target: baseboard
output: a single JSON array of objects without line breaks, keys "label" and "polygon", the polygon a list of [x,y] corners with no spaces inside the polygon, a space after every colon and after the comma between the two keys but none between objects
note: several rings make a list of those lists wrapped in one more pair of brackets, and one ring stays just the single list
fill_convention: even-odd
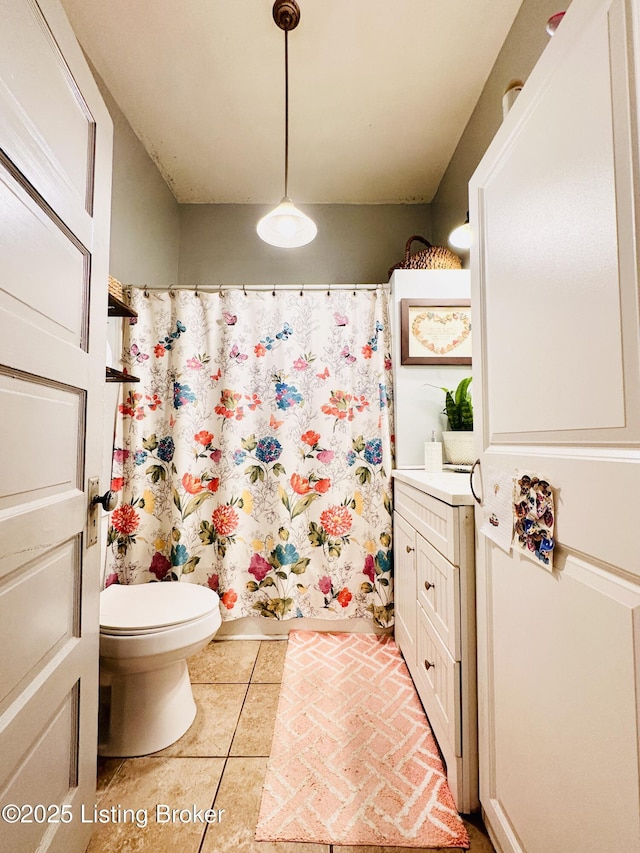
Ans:
[{"label": "baseboard", "polygon": [[241,617],[241,618],[224,622],[216,635],[216,640],[286,640],[291,630],[305,630],[329,632],[390,634],[393,628],[379,628],[371,620],[364,618],[332,620],[309,618],[301,618],[286,620],[266,620],[261,617]]}]

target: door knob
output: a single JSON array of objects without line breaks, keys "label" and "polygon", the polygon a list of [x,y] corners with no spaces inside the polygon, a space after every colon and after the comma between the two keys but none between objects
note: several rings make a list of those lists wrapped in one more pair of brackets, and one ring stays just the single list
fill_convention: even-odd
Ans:
[{"label": "door knob", "polygon": [[95,495],[92,500],[92,504],[101,504],[103,508],[107,512],[111,512],[117,506],[118,500],[116,492],[109,490],[102,495]]},{"label": "door knob", "polygon": [[409,553],[410,553],[415,550],[415,549],[411,547],[408,545],[406,545],[406,552]]},{"label": "door knob", "polygon": [[435,586],[434,584],[428,581],[424,581],[424,586],[427,591],[431,588]]},{"label": "door knob", "polygon": [[117,495],[114,491],[110,490],[103,495],[99,495],[99,477],[93,477],[88,480],[87,486],[88,490],[88,512],[87,535],[87,547],[91,547],[97,544],[98,539],[99,519],[98,505],[102,505],[104,511],[109,512],[115,509],[118,501]]}]

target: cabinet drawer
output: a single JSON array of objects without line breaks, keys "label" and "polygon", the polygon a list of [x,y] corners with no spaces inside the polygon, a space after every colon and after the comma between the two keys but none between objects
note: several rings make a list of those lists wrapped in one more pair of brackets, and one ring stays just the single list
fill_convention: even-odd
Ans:
[{"label": "cabinet drawer", "polygon": [[445,738],[454,750],[457,756],[461,756],[461,707],[460,684],[460,663],[454,660],[442,642],[428,617],[419,605],[418,610],[418,640],[417,644],[418,660],[417,664],[421,682],[419,689],[419,693],[437,741]]},{"label": "cabinet drawer", "polygon": [[459,565],[459,541],[457,523],[457,509],[402,482],[394,481],[394,501],[395,509],[407,519],[423,537],[427,539],[454,565]]},{"label": "cabinet drawer", "polygon": [[428,542],[420,536],[416,537],[418,601],[454,659],[459,661],[461,657],[460,628],[460,600],[459,569],[453,565]]}]

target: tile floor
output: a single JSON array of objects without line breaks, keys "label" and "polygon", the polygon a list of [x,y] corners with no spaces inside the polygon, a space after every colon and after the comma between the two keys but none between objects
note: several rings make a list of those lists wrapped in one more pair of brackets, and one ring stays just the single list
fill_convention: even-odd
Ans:
[{"label": "tile floor", "polygon": [[[164,750],[142,758],[99,760],[97,807],[116,815],[126,809],[141,810],[138,821],[110,819],[108,823],[96,823],[88,853],[259,853],[420,853],[414,848],[355,847],[276,842],[255,842],[254,836],[267,760],[269,756],[287,641],[230,640],[213,642],[188,662],[198,713],[195,722],[181,739]],[[160,812],[160,821],[154,821],[158,802],[172,809],[214,809],[216,818],[221,810],[219,822],[206,824],[185,820],[172,822],[166,812]],[[495,853],[480,820],[465,821],[471,840],[471,853]],[[150,818],[145,826],[144,813]]]}]

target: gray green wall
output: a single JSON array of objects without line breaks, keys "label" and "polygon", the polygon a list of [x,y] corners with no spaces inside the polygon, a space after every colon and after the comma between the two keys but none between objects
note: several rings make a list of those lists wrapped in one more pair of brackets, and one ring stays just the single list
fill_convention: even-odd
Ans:
[{"label": "gray green wall", "polygon": [[[314,241],[306,246],[290,250],[275,248],[262,242],[256,232],[256,223],[270,208],[260,205],[181,205],[180,280],[181,285],[204,284],[275,284],[379,283],[388,281],[388,269],[403,258],[406,240],[415,233],[429,239],[431,228],[429,205],[299,205],[317,224],[318,234]],[[414,244],[413,252],[421,248],[420,244]]]},{"label": "gray green wall", "polygon": [[[463,222],[468,208],[468,183],[503,120],[502,99],[505,90],[512,80],[517,79],[525,82],[550,38],[545,29],[546,22],[552,15],[569,7],[570,0],[560,3],[556,0],[524,0],[496,61],[475,108],[442,179],[431,205],[433,243],[446,245],[449,234],[453,228]],[[468,264],[468,252],[463,260]]]},{"label": "gray green wall", "polygon": [[147,283],[163,287],[177,283],[180,233],[180,207],[151,159],[136,136],[127,120],[97,73],[92,69],[114,124],[113,171],[111,229],[110,274],[124,283],[142,285]]}]

